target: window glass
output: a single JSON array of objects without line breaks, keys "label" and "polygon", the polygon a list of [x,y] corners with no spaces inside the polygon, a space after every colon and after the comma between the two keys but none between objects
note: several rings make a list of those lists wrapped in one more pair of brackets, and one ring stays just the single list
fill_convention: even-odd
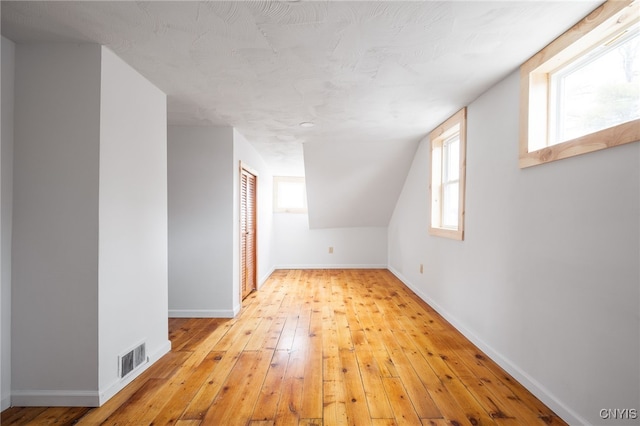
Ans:
[{"label": "window glass", "polygon": [[285,181],[278,184],[278,208],[296,208],[300,209],[305,207],[305,199],[304,182],[289,182]]},{"label": "window glass", "polygon": [[444,163],[443,180],[446,182],[458,180],[459,176],[459,133],[457,133],[444,142]]},{"label": "window glass", "polygon": [[459,133],[456,133],[443,142],[443,149],[442,190],[442,210],[441,215],[443,228],[457,229],[458,223],[458,212],[459,194],[458,190],[459,168]]},{"label": "window glass", "polygon": [[637,24],[634,28],[627,30],[576,61],[551,74],[551,86],[552,100],[550,145],[556,144],[640,118],[640,32]]},{"label": "window glass", "polygon": [[303,177],[274,177],[274,186],[273,190],[274,194],[274,212],[303,213],[307,211],[305,182]]},{"label": "window glass", "polygon": [[458,198],[459,200],[458,182],[444,184],[443,197],[442,228],[457,229],[458,225]]}]

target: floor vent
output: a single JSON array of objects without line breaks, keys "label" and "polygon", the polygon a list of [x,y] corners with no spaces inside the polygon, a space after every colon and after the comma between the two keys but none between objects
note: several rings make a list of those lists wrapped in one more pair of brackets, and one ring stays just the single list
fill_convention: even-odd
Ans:
[{"label": "floor vent", "polygon": [[127,353],[119,357],[120,375],[120,379],[126,376],[146,361],[146,345],[147,344],[143,343],[136,347]]}]

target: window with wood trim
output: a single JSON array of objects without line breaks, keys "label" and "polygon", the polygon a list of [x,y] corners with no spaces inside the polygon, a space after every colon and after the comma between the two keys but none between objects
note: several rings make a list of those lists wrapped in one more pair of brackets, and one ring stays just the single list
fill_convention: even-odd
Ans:
[{"label": "window with wood trim", "polygon": [[523,168],[640,140],[640,47],[640,1],[609,0],[602,5],[523,64],[520,70],[521,87],[520,108],[520,167]]},{"label": "window with wood trim", "polygon": [[431,169],[429,189],[430,193],[430,206],[431,216],[428,231],[432,235],[459,240],[463,240],[464,234],[464,212],[466,161],[466,108],[463,108],[431,132],[429,136],[430,141]]},{"label": "window with wood trim", "polygon": [[295,177],[275,176],[274,181],[273,193],[274,195],[274,212],[287,213],[307,213],[306,189],[304,177]]}]

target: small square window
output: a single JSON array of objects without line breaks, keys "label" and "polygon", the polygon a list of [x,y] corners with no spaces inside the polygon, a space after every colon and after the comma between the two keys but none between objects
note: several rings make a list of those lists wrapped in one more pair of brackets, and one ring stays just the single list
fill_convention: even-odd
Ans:
[{"label": "small square window", "polygon": [[431,168],[430,195],[431,217],[429,227],[429,234],[453,239],[462,240],[464,233],[464,197],[466,168],[465,164],[466,146],[466,108],[463,108],[430,133]]},{"label": "small square window", "polygon": [[276,176],[274,180],[273,195],[274,193],[274,212],[297,213],[307,213],[306,189],[304,177],[288,177]]}]

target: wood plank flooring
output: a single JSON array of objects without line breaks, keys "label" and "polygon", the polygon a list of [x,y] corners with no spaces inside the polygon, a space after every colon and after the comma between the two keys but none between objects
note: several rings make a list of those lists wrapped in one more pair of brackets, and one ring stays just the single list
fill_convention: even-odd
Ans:
[{"label": "wood plank flooring", "polygon": [[566,424],[549,409],[463,337],[449,324],[386,270],[277,270],[262,288],[245,299],[243,310],[236,319],[169,319],[169,326],[173,350],[100,408],[10,408],[1,414],[2,425],[174,425],[178,426],[237,425],[263,426],[272,425],[531,425]]}]

